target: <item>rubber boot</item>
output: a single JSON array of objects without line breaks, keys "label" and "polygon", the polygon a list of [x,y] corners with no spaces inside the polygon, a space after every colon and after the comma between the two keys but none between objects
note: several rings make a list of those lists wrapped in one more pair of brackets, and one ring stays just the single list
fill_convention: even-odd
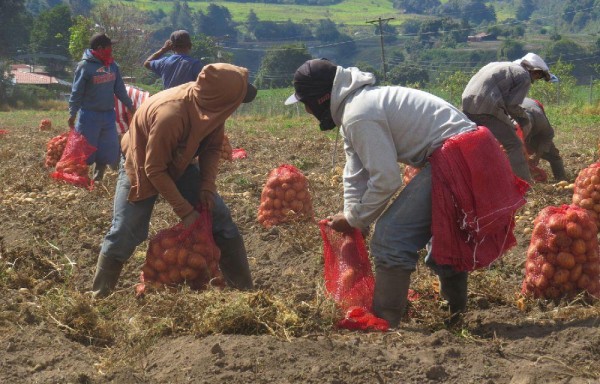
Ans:
[{"label": "rubber boot", "polygon": [[461,314],[465,312],[467,304],[467,296],[468,274],[467,272],[461,272],[449,277],[439,277],[440,285],[440,293],[443,298],[448,301],[449,309],[450,307],[451,317],[446,322],[447,325],[452,325],[457,322]]},{"label": "rubber boot", "polygon": [[117,283],[124,265],[122,262],[109,258],[102,254],[100,254],[98,258],[97,264],[92,286],[92,296],[95,298],[103,298],[109,295],[114,289]]},{"label": "rubber boot", "polygon": [[95,182],[99,182],[103,179],[106,168],[107,167],[106,164],[100,164],[96,163],[94,169],[93,179]]},{"label": "rubber boot", "polygon": [[253,289],[253,285],[245,247],[242,236],[241,235],[231,239],[215,238],[216,244],[221,251],[221,256],[219,264],[222,273],[228,285],[231,287],[242,290],[248,290]]},{"label": "rubber boot", "polygon": [[567,180],[567,177],[562,158],[558,160],[554,160],[550,162],[549,163],[555,180],[559,181],[566,180]]},{"label": "rubber boot", "polygon": [[375,284],[373,300],[373,311],[376,316],[386,320],[391,328],[397,327],[405,311],[407,303],[407,298],[410,282],[411,271],[404,270],[398,267],[390,268],[378,266],[375,271]]}]

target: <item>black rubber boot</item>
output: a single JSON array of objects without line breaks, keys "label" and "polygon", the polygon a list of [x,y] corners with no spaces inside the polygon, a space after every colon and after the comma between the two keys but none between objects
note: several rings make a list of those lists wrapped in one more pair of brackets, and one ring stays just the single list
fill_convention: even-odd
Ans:
[{"label": "black rubber boot", "polygon": [[378,266],[375,271],[375,284],[373,300],[373,311],[376,316],[388,321],[390,328],[397,327],[405,311],[407,303],[407,298],[410,282],[410,276],[412,272],[397,267],[393,268],[389,268]]},{"label": "black rubber boot", "polygon": [[449,277],[439,277],[440,285],[440,293],[443,298],[448,301],[451,315],[450,319],[447,320],[446,325],[452,325],[457,322],[460,317],[460,315],[466,311],[467,301],[468,272],[461,272]]},{"label": "black rubber boot", "polygon": [[215,237],[215,241],[221,252],[221,256],[219,264],[222,273],[228,285],[231,287],[242,290],[248,290],[253,289],[253,285],[245,247],[242,236],[241,235],[231,239],[227,239]]},{"label": "black rubber boot", "polygon": [[107,166],[104,164],[100,164],[96,163],[94,169],[93,179],[95,182],[99,182],[102,181]]},{"label": "black rubber boot", "polygon": [[555,180],[559,181],[566,180],[567,180],[567,177],[562,158],[558,160],[554,160],[550,162],[549,163]]},{"label": "black rubber boot", "polygon": [[109,295],[114,289],[117,283],[124,265],[122,262],[109,258],[102,254],[100,254],[98,258],[97,264],[92,286],[92,296],[95,298],[103,298]]}]

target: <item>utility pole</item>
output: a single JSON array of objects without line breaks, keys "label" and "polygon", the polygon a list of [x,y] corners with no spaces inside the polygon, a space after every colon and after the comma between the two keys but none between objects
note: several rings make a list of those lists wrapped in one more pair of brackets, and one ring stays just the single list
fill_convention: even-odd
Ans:
[{"label": "utility pole", "polygon": [[373,23],[378,22],[379,24],[379,29],[380,41],[381,51],[382,65],[383,73],[383,77],[384,83],[387,79],[386,78],[387,67],[385,59],[384,45],[383,34],[383,23],[386,22],[386,23],[390,20],[395,19],[392,17],[384,19],[383,20],[380,16],[377,20],[374,20],[366,21],[366,23]]}]

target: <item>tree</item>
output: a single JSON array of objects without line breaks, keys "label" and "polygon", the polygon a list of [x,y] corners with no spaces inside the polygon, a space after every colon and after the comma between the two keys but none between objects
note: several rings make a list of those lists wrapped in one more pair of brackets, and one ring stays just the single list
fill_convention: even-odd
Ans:
[{"label": "tree", "polygon": [[9,63],[5,61],[0,61],[0,106],[7,104],[11,93],[14,86],[12,82],[12,75],[9,69]]},{"label": "tree", "polygon": [[197,13],[196,20],[197,27],[196,32],[204,34],[208,36],[221,37],[227,35],[235,39],[237,35],[236,26],[228,9],[228,8],[211,3],[208,7],[206,14],[201,11]]},{"label": "tree", "polygon": [[312,58],[305,45],[287,45],[268,50],[265,55],[260,66],[256,79],[255,84],[260,89],[288,87],[292,85],[293,76],[297,68],[307,60]]},{"label": "tree", "polygon": [[520,2],[515,13],[515,16],[517,20],[522,21],[528,20],[535,9],[535,4],[534,6],[533,0],[520,0]]},{"label": "tree", "polygon": [[71,11],[73,15],[80,15],[87,16],[89,15],[92,8],[92,5],[91,0],[68,0],[68,3],[70,7]]},{"label": "tree", "polygon": [[193,36],[192,41],[192,48],[190,55],[193,57],[201,59],[204,64],[215,62],[231,62],[232,57],[230,53],[222,51],[217,44],[214,38],[201,34]]},{"label": "tree", "polygon": [[76,17],[73,25],[69,29],[70,34],[69,47],[69,52],[72,58],[78,61],[81,57],[84,50],[89,47],[89,41],[92,35],[94,24],[91,19],[81,15]]},{"label": "tree", "polygon": [[147,23],[144,15],[140,13],[137,8],[121,4],[102,3],[94,8],[91,15],[92,19],[97,26],[95,32],[104,32],[112,39],[119,42],[113,46],[113,54],[121,69],[121,72],[125,75],[133,76],[137,73],[142,73],[146,72],[139,63],[146,57],[149,50],[150,31],[140,28]]},{"label": "tree", "polygon": [[183,29],[192,32],[193,30],[193,24],[192,11],[186,1],[182,2],[176,0],[173,4],[173,8],[171,12],[168,17],[169,17],[171,27],[175,30]]},{"label": "tree", "polygon": [[407,13],[423,14],[430,13],[442,3],[438,0],[393,0],[393,7],[397,9],[403,9]]},{"label": "tree", "polygon": [[328,19],[322,19],[318,21],[317,26],[314,33],[315,38],[323,42],[334,42],[339,40],[341,34],[338,30],[336,24],[332,20]]},{"label": "tree", "polygon": [[27,12],[25,6],[25,0],[2,0],[0,3],[0,57],[7,57],[16,54],[19,49],[24,47],[29,40],[29,33],[31,22],[31,17]]},{"label": "tree", "polygon": [[69,29],[72,25],[71,13],[69,7],[63,4],[54,7],[40,13],[38,17],[34,20],[31,32],[30,41],[31,50],[35,53],[42,53],[56,55],[63,57],[62,59],[58,59],[42,58],[36,62],[46,65],[51,72],[59,72],[63,70],[65,64],[70,56],[69,49],[70,34]]},{"label": "tree", "polygon": [[409,85],[417,87],[423,87],[429,80],[429,75],[427,70],[415,64],[405,63],[393,67],[388,73],[387,78],[388,82],[395,85]]},{"label": "tree", "polygon": [[524,44],[519,41],[514,40],[510,39],[506,39],[503,43],[498,53],[498,59],[512,61],[524,56],[526,54],[526,50],[524,48]]}]

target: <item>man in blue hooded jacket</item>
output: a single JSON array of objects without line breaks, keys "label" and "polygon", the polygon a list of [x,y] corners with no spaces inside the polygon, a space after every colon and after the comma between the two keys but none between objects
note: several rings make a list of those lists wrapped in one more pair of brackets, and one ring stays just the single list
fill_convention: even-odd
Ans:
[{"label": "man in blue hooded jacket", "polygon": [[84,136],[89,143],[98,149],[87,160],[88,165],[95,164],[94,173],[94,181],[101,181],[107,165],[117,163],[120,151],[119,140],[116,127],[114,104],[114,94],[127,108],[132,116],[134,112],[133,103],[128,95],[118,66],[112,56],[112,41],[105,33],[99,33],[91,37],[90,48],[84,51],[83,56],[76,69],[69,102],[69,108],[70,116],[68,120],[68,125]]}]

